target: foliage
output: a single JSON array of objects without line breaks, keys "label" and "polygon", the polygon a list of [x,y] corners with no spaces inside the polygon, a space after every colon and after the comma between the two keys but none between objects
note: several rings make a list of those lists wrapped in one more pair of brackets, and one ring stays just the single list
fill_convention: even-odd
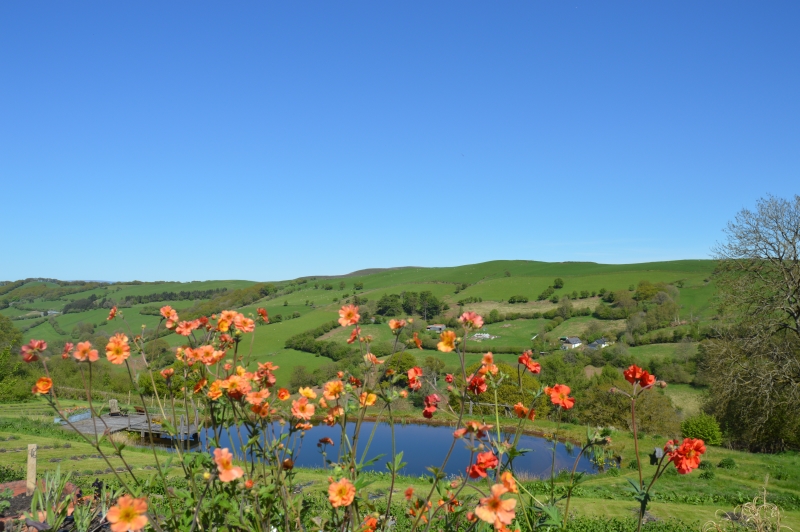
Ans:
[{"label": "foliage", "polygon": [[715,248],[719,264],[715,274],[719,288],[719,307],[727,316],[731,326],[720,327],[715,338],[703,343],[704,371],[710,385],[708,408],[719,419],[725,433],[735,433],[732,442],[756,450],[777,450],[800,444],[800,321],[800,195],[788,200],[771,196],[759,200],[755,212],[744,208],[726,228],[727,241]]},{"label": "foliage", "polygon": [[703,413],[685,419],[681,424],[681,432],[683,437],[688,438],[697,438],[701,439],[710,445],[720,445],[722,442],[722,433],[718,422],[713,416]]},{"label": "foliage", "polygon": [[7,349],[15,349],[19,347],[22,342],[22,332],[16,328],[12,320],[0,313],[0,351]]}]

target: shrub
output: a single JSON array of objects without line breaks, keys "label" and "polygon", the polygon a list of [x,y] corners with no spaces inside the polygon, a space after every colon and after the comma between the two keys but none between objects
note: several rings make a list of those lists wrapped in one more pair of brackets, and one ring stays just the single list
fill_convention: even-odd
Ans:
[{"label": "shrub", "polygon": [[719,423],[713,416],[702,413],[688,418],[681,423],[681,432],[684,438],[692,438],[701,439],[708,445],[720,445],[722,442],[722,434]]},{"label": "shrub", "polygon": [[720,468],[728,470],[736,469],[737,465],[734,459],[727,457],[729,458],[724,458],[718,463],[717,467]]},{"label": "shrub", "polygon": [[715,478],[715,474],[713,470],[705,470],[700,473],[699,477],[704,480],[712,480]]}]

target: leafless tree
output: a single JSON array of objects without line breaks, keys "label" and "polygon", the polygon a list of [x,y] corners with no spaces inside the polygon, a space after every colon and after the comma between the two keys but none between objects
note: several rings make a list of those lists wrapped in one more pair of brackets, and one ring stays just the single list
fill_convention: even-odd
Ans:
[{"label": "leafless tree", "polygon": [[717,245],[713,252],[720,261],[717,272],[722,307],[736,314],[742,313],[765,328],[765,332],[772,333],[787,329],[800,336],[800,196],[795,195],[793,201],[771,196],[759,200],[755,211],[744,209],[737,214],[734,221],[729,222],[726,230],[727,242]]},{"label": "leafless tree", "polygon": [[724,427],[739,442],[755,450],[774,450],[800,445],[800,238],[800,196],[795,195],[793,201],[771,196],[759,200],[754,211],[747,209],[740,211],[726,229],[727,241],[714,249],[719,264],[715,274],[719,290],[718,294],[725,319],[716,336],[702,345],[704,371],[710,385],[710,394],[707,408],[720,419]]}]

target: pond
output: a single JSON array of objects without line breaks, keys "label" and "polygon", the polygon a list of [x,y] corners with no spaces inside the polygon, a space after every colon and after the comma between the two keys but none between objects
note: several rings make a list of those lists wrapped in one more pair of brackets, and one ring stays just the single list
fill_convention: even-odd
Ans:
[{"label": "pond", "polygon": [[[413,476],[429,474],[428,467],[433,466],[439,467],[453,440],[453,427],[421,424],[397,424],[395,428],[396,449],[403,452],[403,462],[407,463],[400,473]],[[529,449],[528,453],[514,460],[515,471],[542,478],[549,477],[552,461],[552,442],[540,437],[523,435],[518,445],[518,449]],[[335,446],[327,445],[327,458],[335,461],[338,457],[341,428],[319,425],[306,432],[298,458],[294,461],[298,467],[323,468],[323,458],[317,446],[318,440],[327,436],[336,442]],[[368,453],[368,460],[380,454],[386,455],[366,470],[387,472],[386,464],[391,454],[391,429],[387,423],[379,423]],[[466,439],[457,442],[445,470],[448,475],[463,475],[469,463],[470,455]],[[556,471],[573,467],[579,448],[571,448],[559,442],[556,453]],[[359,443],[359,458],[374,426],[374,422],[363,422]],[[598,466],[588,457],[582,456],[576,471],[589,473],[598,471]],[[232,430],[232,442],[224,430],[220,442],[221,447],[238,448],[238,435]],[[200,442],[192,450],[204,450],[207,437],[213,434],[207,429],[201,433]],[[352,438],[354,424],[349,424],[348,432]]]}]

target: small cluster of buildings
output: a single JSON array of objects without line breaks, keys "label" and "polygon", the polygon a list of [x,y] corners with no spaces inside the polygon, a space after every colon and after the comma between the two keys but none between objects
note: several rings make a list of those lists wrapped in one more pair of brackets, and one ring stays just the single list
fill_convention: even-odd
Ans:
[{"label": "small cluster of buildings", "polygon": [[[562,337],[558,339],[561,341],[561,350],[568,350],[575,349],[584,345],[583,341],[578,337]],[[611,344],[604,338],[599,338],[586,346],[586,349],[593,350],[604,348]]]}]

